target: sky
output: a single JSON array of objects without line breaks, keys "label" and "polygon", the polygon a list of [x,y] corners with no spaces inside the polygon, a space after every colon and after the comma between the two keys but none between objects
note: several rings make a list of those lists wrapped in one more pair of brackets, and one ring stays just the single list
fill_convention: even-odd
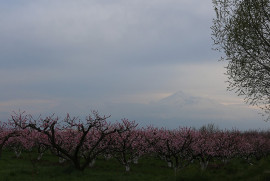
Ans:
[{"label": "sky", "polygon": [[259,109],[245,104],[242,97],[238,97],[234,92],[227,91],[225,62],[218,61],[221,53],[212,50],[213,46],[210,29],[215,13],[213,9],[211,0],[113,0],[45,0],[16,0],[10,1],[0,0],[0,120],[8,120],[13,111],[22,110],[34,115],[49,115],[53,113],[63,116],[67,113],[84,118],[93,110],[98,110],[101,115],[111,115],[110,122],[124,118],[137,121],[141,126],[153,125],[160,127],[174,128],[180,126],[199,127],[206,124],[213,123],[221,128],[256,129],[268,129],[270,123],[264,122]]}]

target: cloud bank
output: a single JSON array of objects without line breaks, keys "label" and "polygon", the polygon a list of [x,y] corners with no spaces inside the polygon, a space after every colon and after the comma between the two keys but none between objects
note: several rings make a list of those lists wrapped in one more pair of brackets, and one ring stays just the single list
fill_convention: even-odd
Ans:
[{"label": "cloud bank", "polygon": [[[226,63],[217,62],[219,55],[211,50],[212,45],[210,25],[215,13],[212,9],[212,1],[184,0],[151,0],[147,1],[137,0],[117,0],[113,1],[103,0],[96,1],[92,0],[50,0],[46,1],[34,0],[23,1],[15,0],[13,1],[0,1],[0,91],[0,119],[7,120],[12,111],[20,109],[36,114],[58,113],[63,115],[67,112],[86,116],[90,109],[96,109],[105,114],[112,114],[112,119],[119,119],[125,117],[138,120],[144,124],[148,123],[171,127],[183,124],[196,126],[211,121],[229,127],[241,121],[246,123],[244,127],[253,127],[262,118],[242,104],[234,105],[242,101],[233,94],[226,92],[226,88],[224,72]],[[187,94],[187,98],[178,100],[177,96],[172,96],[180,103],[170,102],[165,98],[180,90]],[[190,94],[203,99],[191,98]],[[204,102],[205,98],[215,102],[208,101]]]}]

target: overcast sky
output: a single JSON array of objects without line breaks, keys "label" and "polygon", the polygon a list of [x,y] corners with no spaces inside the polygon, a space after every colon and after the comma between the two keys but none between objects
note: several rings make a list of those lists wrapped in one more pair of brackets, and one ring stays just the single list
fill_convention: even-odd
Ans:
[{"label": "overcast sky", "polygon": [[268,128],[270,123],[265,123],[259,113],[258,109],[250,107],[244,104],[242,99],[232,92],[226,91],[226,76],[224,75],[226,62],[217,62],[221,54],[212,50],[211,31],[210,27],[215,13],[212,9],[211,0],[94,0],[14,0],[10,1],[0,0],[0,119],[6,120],[13,111],[24,110],[28,113],[45,115],[52,113],[63,115],[68,112],[72,114],[84,117],[92,110],[98,110],[102,114],[112,114],[111,121],[118,120],[122,118],[134,119],[143,126],[149,124],[171,128],[179,126],[193,126],[197,127],[209,123],[214,123],[223,128],[237,127],[241,129],[260,128]]}]

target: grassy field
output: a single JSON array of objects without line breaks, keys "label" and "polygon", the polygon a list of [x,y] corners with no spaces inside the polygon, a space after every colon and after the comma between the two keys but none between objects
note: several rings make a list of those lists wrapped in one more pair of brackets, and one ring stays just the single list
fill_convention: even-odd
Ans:
[{"label": "grassy field", "polygon": [[219,162],[211,163],[205,172],[200,170],[199,163],[195,163],[184,169],[180,170],[175,173],[173,169],[167,167],[165,162],[156,158],[150,157],[140,159],[138,165],[132,165],[130,172],[126,173],[124,167],[115,160],[113,159],[106,161],[102,159],[98,159],[94,167],[92,168],[88,168],[82,172],[74,170],[69,163],[61,164],[58,163],[58,159],[54,156],[48,153],[44,155],[43,159],[39,161],[34,161],[37,155],[28,153],[24,153],[21,158],[17,159],[12,152],[5,150],[0,161],[0,181],[26,181],[36,180],[43,181],[47,180],[54,181],[66,180],[93,181],[150,181],[201,180],[261,180],[270,180],[270,157],[259,161],[252,160],[253,165],[249,164],[243,160],[234,160],[225,165]]}]

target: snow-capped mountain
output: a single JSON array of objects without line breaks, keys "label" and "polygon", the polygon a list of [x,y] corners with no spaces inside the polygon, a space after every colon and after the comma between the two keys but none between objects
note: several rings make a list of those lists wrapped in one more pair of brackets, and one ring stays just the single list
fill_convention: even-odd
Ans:
[{"label": "snow-capped mountain", "polygon": [[[160,105],[164,106],[166,105],[170,107],[174,107],[176,109],[182,108],[184,109],[191,108],[195,108],[193,107],[204,109],[202,108],[206,108],[208,109],[210,107],[216,108],[222,106],[221,104],[216,101],[215,100],[204,97],[194,96],[183,92],[183,91],[179,91],[175,93],[156,102],[156,105]],[[178,111],[180,111],[179,109]]]},{"label": "snow-capped mountain", "polygon": [[202,99],[199,97],[192,96],[185,93],[181,91],[179,91],[175,93],[158,101],[157,104],[161,104],[174,105],[182,106],[187,105],[193,105],[199,103]]}]

